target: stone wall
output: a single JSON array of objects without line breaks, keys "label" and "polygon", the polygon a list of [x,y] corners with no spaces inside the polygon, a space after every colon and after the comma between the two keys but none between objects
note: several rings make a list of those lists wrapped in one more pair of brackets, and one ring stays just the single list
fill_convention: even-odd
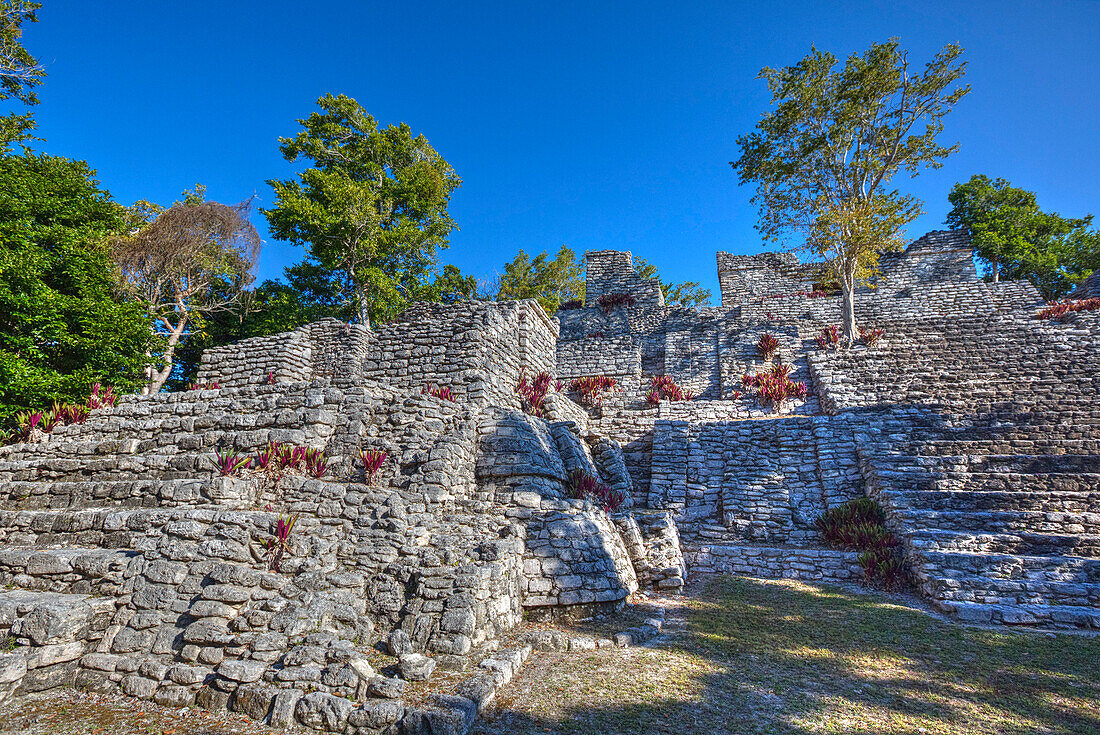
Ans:
[{"label": "stone wall", "polygon": [[664,306],[664,297],[657,279],[642,278],[634,268],[632,254],[628,251],[601,250],[586,252],[586,280],[585,303],[591,307],[596,305],[600,297],[608,294],[619,293],[628,294],[635,297],[640,305],[651,306]]}]

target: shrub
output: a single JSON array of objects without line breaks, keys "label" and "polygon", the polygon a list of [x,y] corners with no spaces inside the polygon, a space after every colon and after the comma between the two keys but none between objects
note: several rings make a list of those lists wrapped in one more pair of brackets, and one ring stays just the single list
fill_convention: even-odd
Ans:
[{"label": "shrub", "polygon": [[870,329],[866,329],[862,327],[858,327],[860,339],[865,345],[869,347],[874,345],[878,340],[881,337],[885,334],[885,330],[880,328]]},{"label": "shrub", "polygon": [[646,395],[646,401],[652,405],[658,405],[661,399],[672,401],[691,401],[695,395],[689,390],[684,390],[667,375],[654,376],[651,382],[651,389]]},{"label": "shrub", "polygon": [[249,467],[251,463],[251,458],[244,456],[236,448],[227,448],[215,450],[216,459],[212,462],[222,476],[236,476]]},{"label": "shrub", "polygon": [[289,538],[298,519],[298,513],[292,516],[279,514],[271,536],[265,543],[265,556],[268,560],[270,570],[279,571],[284,555],[289,551]]},{"label": "shrub", "polygon": [[804,382],[790,380],[791,365],[779,362],[774,365],[770,370],[752,375],[746,373],[742,377],[742,381],[745,386],[755,388],[761,404],[773,406],[777,412],[781,410],[783,404],[786,400],[806,398],[809,394],[809,390]]},{"label": "shrub", "polygon": [[820,349],[828,349],[836,346],[839,344],[841,337],[838,325],[829,325],[822,328],[821,333],[814,339]]},{"label": "shrub", "polygon": [[329,461],[325,456],[323,449],[312,448],[305,451],[305,460],[306,472],[311,476],[318,479],[324,477],[327,472]]},{"label": "shrub", "polygon": [[456,399],[450,387],[448,386],[438,387],[428,382],[422,390],[422,394],[426,395],[430,395],[437,398],[449,401],[454,402]]},{"label": "shrub", "polygon": [[769,333],[764,333],[760,338],[756,345],[757,352],[761,358],[766,361],[775,355],[780,345],[779,340],[774,336]]},{"label": "shrub", "polygon": [[532,382],[528,382],[524,371],[521,371],[519,382],[515,390],[521,396],[524,410],[531,415],[542,417],[545,409],[544,403],[545,397],[549,390],[552,378],[550,374],[544,371],[539,373]]},{"label": "shrub", "polygon": [[574,379],[570,383],[570,389],[580,394],[580,404],[591,406],[597,406],[601,404],[604,393],[611,391],[617,386],[616,379],[605,376],[588,376]]},{"label": "shrub", "polygon": [[607,512],[614,511],[620,507],[627,497],[620,491],[616,491],[601,482],[596,478],[580,469],[576,469],[569,473],[566,483],[566,491],[572,499],[587,499],[599,505]]},{"label": "shrub", "polygon": [[858,559],[869,582],[889,588],[898,588],[907,584],[909,576],[900,543],[885,525],[885,513],[879,504],[871,498],[864,497],[851,500],[829,509],[815,520],[815,524],[826,543],[833,547],[860,552]]},{"label": "shrub", "polygon": [[1072,313],[1100,310],[1100,298],[1087,298],[1089,299],[1055,301],[1049,302],[1045,308],[1037,314],[1035,318],[1040,319],[1062,319]]},{"label": "shrub", "polygon": [[388,457],[388,453],[384,451],[361,449],[359,455],[367,482],[373,484],[377,474]]},{"label": "shrub", "polygon": [[583,302],[580,300],[569,300],[561,303],[558,307],[558,311],[566,311],[570,310],[579,309],[583,307]]},{"label": "shrub", "polygon": [[619,307],[629,307],[635,305],[636,299],[633,295],[615,292],[617,293],[608,293],[599,297],[597,301],[598,305],[602,308],[605,313],[609,313],[613,309]]}]

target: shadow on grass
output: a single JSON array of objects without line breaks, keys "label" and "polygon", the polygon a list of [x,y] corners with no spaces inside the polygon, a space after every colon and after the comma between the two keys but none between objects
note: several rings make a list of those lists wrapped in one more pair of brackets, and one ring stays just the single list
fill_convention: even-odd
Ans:
[{"label": "shadow on grass", "polygon": [[586,654],[536,654],[474,729],[477,734],[592,733],[615,735],[622,733],[966,733],[1100,733],[1100,638],[1068,635],[1049,636],[962,627],[883,600],[838,588],[722,577],[712,580],[697,597],[685,599],[685,631],[667,633],[653,647]]}]

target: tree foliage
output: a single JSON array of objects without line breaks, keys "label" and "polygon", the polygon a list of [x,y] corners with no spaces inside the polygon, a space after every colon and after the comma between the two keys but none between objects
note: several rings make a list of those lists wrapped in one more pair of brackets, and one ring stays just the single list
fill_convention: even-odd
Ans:
[{"label": "tree foliage", "polygon": [[947,45],[919,73],[910,69],[907,55],[893,39],[849,57],[840,68],[836,56],[815,49],[795,65],[780,69],[763,68],[759,76],[766,80],[775,107],[764,114],[753,133],[739,137],[740,158],[730,164],[739,173],[740,183],[757,185],[752,201],[759,206],[758,230],[770,241],[784,243],[794,235],[803,239],[794,246],[822,260],[840,281],[844,296],[844,329],[849,344],[855,337],[854,288],[876,268],[879,254],[900,243],[899,230],[921,212],[919,202],[890,185],[894,176],[902,171],[916,176],[922,168],[936,168],[958,147],[938,143],[945,116],[970,89],[956,84],[965,73],[959,46]]},{"label": "tree foliage", "polygon": [[1100,233],[1090,230],[1092,215],[1073,219],[1040,210],[1035,193],[1013,186],[1004,179],[991,179],[984,175],[974,175],[968,182],[955,184],[948,198],[952,206],[946,221],[951,227],[968,229],[975,252],[988,266],[993,283],[1003,277],[1010,279],[1026,279],[1033,283],[1048,300],[1062,297],[1100,265]]},{"label": "tree foliage", "polygon": [[644,258],[634,255],[633,264],[636,272],[644,278],[653,278],[658,280],[665,300],[666,305],[672,305],[692,308],[709,306],[711,297],[710,289],[703,288],[699,282],[690,281],[679,283],[662,280],[656,266],[647,262]]},{"label": "tree foliage", "polygon": [[[41,4],[22,0],[0,0],[0,100],[16,100],[28,106],[37,104],[38,100],[35,90],[45,76],[45,70],[22,44],[23,24],[37,22],[37,12]],[[37,127],[31,113],[18,114],[13,112],[0,117],[0,153],[9,153],[12,145],[33,138],[32,131]]]},{"label": "tree foliage", "polygon": [[522,249],[511,262],[505,264],[496,295],[497,300],[525,299],[536,298],[547,313],[553,315],[563,301],[583,300],[585,287],[584,266],[577,259],[573,250],[563,245],[552,260],[545,251],[531,259]]},{"label": "tree foliage", "polygon": [[269,181],[277,196],[274,208],[265,211],[273,236],[307,247],[314,264],[340,275],[353,301],[358,319],[365,324],[390,316],[416,297],[435,272],[437,250],[447,246],[449,235],[456,226],[447,209],[451,194],[461,181],[449,164],[436,152],[422,134],[414,137],[409,126],[403,123],[380,130],[375,120],[351,97],[327,95],[317,101],[321,110],[298,122],[303,128],[294,138],[280,138],[280,151],[289,162],[305,159],[312,164],[293,181]]},{"label": "tree foliage", "polygon": [[195,319],[226,308],[240,300],[252,277],[260,246],[259,234],[247,219],[250,202],[232,206],[204,200],[202,186],[198,191],[155,217],[152,222],[130,234],[113,239],[113,250],[126,290],[145,307],[150,317],[153,332],[164,336],[164,349],[146,367],[146,384],[142,393],[158,393],[172,373],[174,352]]},{"label": "tree foliage", "polygon": [[142,306],[119,298],[115,270],[105,238],[126,231],[126,212],[99,185],[87,163],[51,156],[26,155],[0,157],[0,422],[22,409],[44,407],[56,401],[83,402],[93,382],[115,385],[122,392],[141,385],[146,352],[153,346]]}]

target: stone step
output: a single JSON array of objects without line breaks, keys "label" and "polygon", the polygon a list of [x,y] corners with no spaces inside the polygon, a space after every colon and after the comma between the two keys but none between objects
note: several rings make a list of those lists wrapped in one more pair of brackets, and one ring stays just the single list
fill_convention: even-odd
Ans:
[{"label": "stone step", "polygon": [[0,585],[18,587],[22,589],[81,594],[117,595],[124,581],[124,575],[130,564],[138,555],[136,551],[120,549],[67,547],[50,549],[28,546],[5,546],[0,549]]},{"label": "stone step", "polygon": [[1062,556],[1035,556],[1004,554],[982,554],[963,552],[947,552],[924,550],[917,555],[918,565],[932,576],[978,576],[990,579],[1095,584],[1100,582],[1100,559]]},{"label": "stone step", "polygon": [[713,543],[682,540],[684,560],[689,574],[731,574],[764,578],[783,578],[839,583],[863,581],[864,574],[856,552],[838,550],[822,547],[804,547],[734,543]]},{"label": "stone step", "polygon": [[921,587],[924,594],[932,599],[1012,605],[1065,605],[1100,609],[1100,584],[1050,581],[1045,582],[1032,580],[1010,580],[971,576],[929,577],[922,578]]},{"label": "stone step", "polygon": [[940,474],[927,478],[925,482],[918,482],[918,488],[932,490],[958,490],[974,492],[1003,490],[1008,491],[1026,491],[1034,493],[1079,492],[1100,491],[1100,474],[1094,473],[1008,473],[958,472]]},{"label": "stone step", "polygon": [[193,477],[181,479],[159,479],[146,475],[143,479],[123,480],[28,481],[14,481],[0,484],[0,502],[8,510],[115,507],[167,507],[205,505],[224,505],[228,507],[245,507],[254,501],[258,488],[258,481],[229,477]]},{"label": "stone step", "polygon": [[1029,625],[1058,627],[1095,629],[1100,628],[1100,610],[1086,607],[1046,605],[1006,605],[975,603],[949,600],[945,601],[933,601],[933,605],[942,612],[964,622],[984,624]]},{"label": "stone step", "polygon": [[896,472],[919,472],[923,473],[946,472],[992,473],[1003,474],[1030,474],[1075,473],[1100,474],[1100,454],[1003,454],[971,455],[967,454],[918,456],[902,454],[889,454],[882,462],[886,469]]},{"label": "stone step", "polygon": [[1021,532],[1011,533],[972,533],[935,529],[910,529],[905,533],[913,547],[919,551],[956,551],[989,554],[1014,554],[1034,556],[1070,556],[1090,558],[1100,558],[1100,536],[1088,535],[1068,535]]},{"label": "stone step", "polygon": [[899,511],[899,519],[911,528],[948,530],[971,533],[1009,533],[1024,532],[1044,534],[1089,535],[1100,537],[1100,514],[1067,512],[999,510],[960,511],[956,510],[944,511],[917,508]]},{"label": "stone step", "polygon": [[950,489],[952,490],[890,492],[890,502],[893,507],[953,513],[979,511],[1026,511],[1100,514],[1100,489],[1093,491],[1059,491],[1037,492],[1033,490],[988,490]]}]

